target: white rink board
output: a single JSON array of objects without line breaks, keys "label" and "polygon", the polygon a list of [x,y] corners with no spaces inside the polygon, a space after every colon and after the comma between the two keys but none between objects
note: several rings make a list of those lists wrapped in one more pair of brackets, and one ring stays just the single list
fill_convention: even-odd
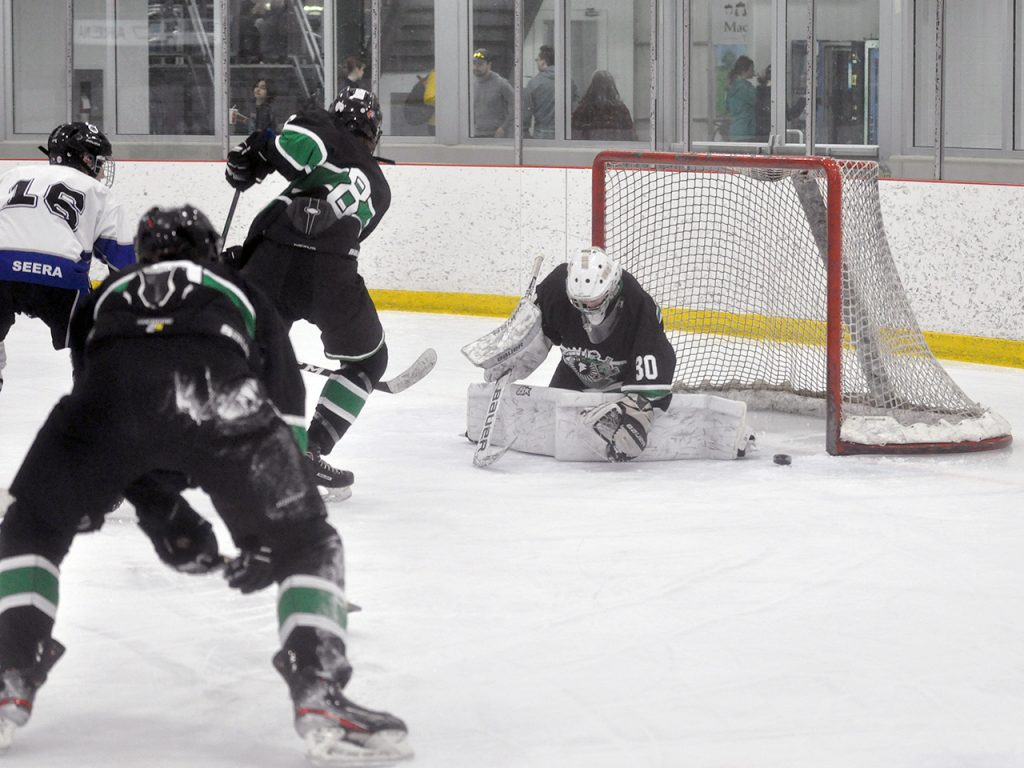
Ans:
[{"label": "white rink board", "polygon": [[[546,254],[545,270],[564,260],[567,252],[590,242],[590,170],[584,169],[400,165],[383,168],[393,188],[393,209],[364,247],[360,268],[370,288],[507,295],[522,295],[534,256]],[[891,181],[880,181],[880,194],[888,239],[922,330],[1024,341],[1024,207],[1024,186]],[[160,162],[120,161],[117,166],[117,188],[129,209],[140,216],[150,205],[176,205],[188,201],[202,208],[216,224],[225,220],[233,192],[223,179],[223,164],[208,162]],[[228,242],[240,242],[248,222],[284,185],[274,176],[242,196]],[[0,173],[18,163],[0,161]]]}]

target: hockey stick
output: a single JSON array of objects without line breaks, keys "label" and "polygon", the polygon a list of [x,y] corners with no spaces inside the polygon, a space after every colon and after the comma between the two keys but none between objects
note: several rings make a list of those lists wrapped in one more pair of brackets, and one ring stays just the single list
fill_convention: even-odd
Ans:
[{"label": "hockey stick", "polygon": [[234,195],[223,228],[221,235],[221,240],[222,246],[225,241],[230,228],[241,193],[241,189],[235,189]]},{"label": "hockey stick", "polygon": [[[404,391],[424,378],[435,367],[437,360],[437,352],[432,348],[428,348],[406,369],[388,381],[380,380],[373,389],[391,394],[397,394]],[[305,371],[327,377],[337,373],[337,370],[302,362],[299,362],[299,369]]]},{"label": "hockey stick", "polygon": [[[491,434],[499,412],[503,394],[507,385],[511,381],[513,369],[511,369],[496,380],[488,408],[473,457],[473,465],[479,468],[486,468],[497,462],[509,449],[515,441],[515,436],[504,445],[493,450],[490,446]],[[531,278],[523,297],[516,306],[509,321],[519,312],[524,303],[530,301],[535,289],[543,260],[543,256],[538,256],[534,261]]]}]

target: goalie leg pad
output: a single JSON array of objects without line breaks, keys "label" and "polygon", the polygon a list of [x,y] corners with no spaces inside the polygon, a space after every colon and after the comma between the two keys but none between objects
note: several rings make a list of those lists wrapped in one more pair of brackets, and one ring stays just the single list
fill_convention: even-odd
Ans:
[{"label": "goalie leg pad", "polygon": [[606,445],[605,454],[608,461],[623,462],[637,458],[647,446],[648,436],[654,417],[652,405],[647,399],[636,395],[627,395],[618,400],[594,407],[584,414],[584,423],[593,429]]},{"label": "goalie leg pad", "polygon": [[[608,444],[591,426],[584,424],[583,417],[595,408],[617,402],[621,395],[612,393],[578,392],[539,386],[516,384],[506,388],[501,418],[497,420],[491,438],[491,446],[506,446],[514,438],[513,451],[552,456],[561,461],[606,461]],[[742,402],[705,394],[675,394],[667,412],[659,412],[648,430],[646,449],[634,460],[645,461],[712,459],[719,460],[735,460],[737,451],[746,447],[751,431],[746,422],[746,405]],[[467,435],[473,440],[479,435],[490,399],[491,385],[475,383],[468,386]]]},{"label": "goalie leg pad", "polygon": [[[502,410],[499,418],[494,422],[490,439],[491,446],[508,446],[514,439],[514,449],[521,452],[552,456],[555,450],[555,437],[554,430],[556,406],[563,391],[544,387],[538,387],[521,384],[511,384],[504,391]],[[467,435],[473,442],[480,434],[490,406],[492,386],[485,383],[475,383],[468,386]]]}]

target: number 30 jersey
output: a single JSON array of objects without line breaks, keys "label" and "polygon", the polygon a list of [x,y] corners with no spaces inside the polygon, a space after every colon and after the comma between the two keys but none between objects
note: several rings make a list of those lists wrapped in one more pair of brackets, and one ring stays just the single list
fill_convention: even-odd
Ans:
[{"label": "number 30 jersey", "polygon": [[[551,386],[584,390],[617,391],[640,394],[656,402],[670,395],[676,361],[675,352],[665,333],[659,306],[630,273],[623,271],[621,292],[615,309],[609,311],[608,318],[602,326],[599,340],[594,342],[584,326],[582,314],[570,304],[566,291],[567,264],[555,268],[537,287],[537,303],[542,313],[542,328],[545,336],[561,349],[562,360],[552,380]],[[610,330],[603,326],[611,322]]]},{"label": "number 30 jersey", "polygon": [[123,208],[105,184],[80,171],[65,166],[40,164],[17,167],[0,176],[0,280],[35,283],[85,292],[89,287],[89,269],[92,256],[96,256],[117,271],[135,262],[133,242],[135,227]]}]

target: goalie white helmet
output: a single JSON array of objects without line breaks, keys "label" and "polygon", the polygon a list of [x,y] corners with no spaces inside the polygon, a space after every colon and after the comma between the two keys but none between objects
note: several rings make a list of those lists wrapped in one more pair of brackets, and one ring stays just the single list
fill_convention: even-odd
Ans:
[{"label": "goalie white helmet", "polygon": [[569,258],[566,282],[566,290],[570,303],[583,314],[587,323],[592,326],[600,325],[605,319],[621,292],[622,284],[622,268],[617,259],[597,247],[589,247],[574,254]]}]

